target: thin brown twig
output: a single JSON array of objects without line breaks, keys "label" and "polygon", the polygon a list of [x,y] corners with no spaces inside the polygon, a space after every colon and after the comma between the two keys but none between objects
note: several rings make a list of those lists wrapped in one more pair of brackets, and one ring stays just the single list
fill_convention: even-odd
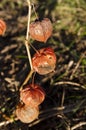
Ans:
[{"label": "thin brown twig", "polygon": [[4,126],[5,125],[9,125],[7,124],[12,123],[8,121],[4,121],[0,123],[0,127]]},{"label": "thin brown twig", "polygon": [[86,87],[80,84],[75,82],[65,81],[62,81],[54,83],[55,87],[57,85],[61,85],[65,84],[72,85],[83,88],[84,89],[86,89]]},{"label": "thin brown twig", "polygon": [[15,118],[15,120],[12,119],[5,121],[0,122],[0,127],[4,126],[5,124],[5,126],[11,123],[13,123],[13,122],[18,120],[18,118]]},{"label": "thin brown twig", "polygon": [[73,71],[70,77],[70,80],[72,80],[74,75],[78,68],[82,60],[85,55],[86,54],[82,54],[80,58],[75,67],[73,70]]},{"label": "thin brown twig", "polygon": [[71,127],[71,130],[74,130],[84,125],[86,125],[86,122],[79,122],[79,123]]},{"label": "thin brown twig", "polygon": [[65,88],[64,86],[63,90],[61,102],[61,106],[62,108],[64,103],[65,97]]}]

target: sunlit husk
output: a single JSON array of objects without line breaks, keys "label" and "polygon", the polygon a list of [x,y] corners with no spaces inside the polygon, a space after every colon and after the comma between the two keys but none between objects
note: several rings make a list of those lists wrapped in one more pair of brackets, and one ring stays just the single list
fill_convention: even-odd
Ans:
[{"label": "sunlit husk", "polygon": [[30,24],[30,34],[33,39],[41,42],[46,42],[48,39],[52,34],[52,30],[53,30],[51,21],[47,18],[45,18],[41,21],[36,21]]},{"label": "sunlit husk", "polygon": [[56,56],[52,48],[43,48],[37,51],[40,53],[35,53],[35,54],[32,59],[32,63],[34,71],[35,71],[41,75],[44,75],[54,71],[56,64]]},{"label": "sunlit husk", "polygon": [[24,123],[29,123],[33,121],[38,118],[39,112],[39,108],[37,107],[33,107],[25,105],[21,105],[23,106],[19,105],[16,110],[16,115],[19,120]]}]

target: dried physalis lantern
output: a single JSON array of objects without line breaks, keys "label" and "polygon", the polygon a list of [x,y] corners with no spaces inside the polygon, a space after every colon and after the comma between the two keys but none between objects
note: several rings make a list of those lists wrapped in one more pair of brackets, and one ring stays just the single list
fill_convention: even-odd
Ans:
[{"label": "dried physalis lantern", "polygon": [[48,39],[52,34],[52,30],[53,30],[51,21],[47,18],[45,18],[41,21],[36,21],[30,24],[30,34],[32,38],[38,41],[42,42],[46,42]]},{"label": "dried physalis lantern", "polygon": [[33,121],[38,118],[39,113],[39,109],[37,105],[37,107],[33,107],[22,104],[19,104],[16,109],[16,115],[19,120],[24,123],[29,123]]},{"label": "dried physalis lantern", "polygon": [[38,85],[34,84],[30,84],[28,85],[23,89],[20,91],[20,100],[23,101],[24,104],[29,105],[35,107],[39,105],[44,101],[45,97],[45,93],[43,89]]},{"label": "dried physalis lantern", "polygon": [[56,64],[56,56],[53,49],[48,47],[49,48],[43,48],[39,50],[37,51],[39,52],[36,52],[32,59],[32,63],[34,71],[35,71],[41,75],[44,75],[49,73],[53,71],[54,71]]},{"label": "dried physalis lantern", "polygon": [[6,30],[6,24],[1,18],[0,21],[0,35],[4,35],[4,34]]}]

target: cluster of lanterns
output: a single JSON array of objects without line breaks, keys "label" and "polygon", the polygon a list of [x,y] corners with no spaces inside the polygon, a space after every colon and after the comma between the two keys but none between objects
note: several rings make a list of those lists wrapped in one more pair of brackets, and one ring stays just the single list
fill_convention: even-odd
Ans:
[{"label": "cluster of lanterns", "polygon": [[[21,121],[25,123],[29,123],[33,121],[38,118],[39,112],[39,105],[44,101],[45,97],[45,93],[41,86],[40,86],[36,84],[28,84],[30,85],[26,85],[25,88],[20,91],[20,104],[17,106],[16,111],[16,115]],[[38,50],[37,51],[32,58],[32,64],[34,72],[36,72],[41,75],[44,75],[53,72],[55,68],[56,62],[56,56],[53,49],[50,47],[45,47],[47,48],[42,48]],[[44,20],[38,21],[40,20],[35,21],[30,24],[30,35],[32,39],[42,42],[46,43],[48,39],[52,34],[52,30],[53,30],[51,21],[47,18],[42,19]],[[0,20],[0,35],[3,35],[6,29],[6,25],[4,21],[2,20]]]}]

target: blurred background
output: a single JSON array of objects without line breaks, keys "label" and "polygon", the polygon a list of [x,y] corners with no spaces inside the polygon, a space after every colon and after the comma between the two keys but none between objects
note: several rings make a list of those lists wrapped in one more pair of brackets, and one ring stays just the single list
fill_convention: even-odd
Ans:
[{"label": "blurred background", "polygon": [[[7,26],[6,32],[4,36],[0,36],[0,130],[34,130],[38,129],[45,130],[86,130],[86,0],[44,0],[46,1],[40,0],[31,0],[32,7],[31,22],[36,20],[35,11],[40,19],[47,18],[51,20],[53,27],[53,31],[52,35],[45,44],[31,39],[30,41],[33,46],[37,49],[44,47],[51,46],[54,50],[57,57],[57,62],[56,67],[54,72],[48,75],[43,76],[36,74],[35,77],[35,83],[40,84],[46,92],[46,98],[44,102],[40,106],[40,114],[37,120],[30,124],[24,124],[18,120],[15,122],[15,115],[14,111],[19,101],[19,89],[21,85],[30,71],[26,50],[24,45],[26,32],[27,28],[27,20],[28,8],[26,0],[0,0],[0,19],[2,19],[6,22]],[[34,51],[31,47],[31,54],[33,57]],[[29,83],[33,80],[30,79]]]}]

